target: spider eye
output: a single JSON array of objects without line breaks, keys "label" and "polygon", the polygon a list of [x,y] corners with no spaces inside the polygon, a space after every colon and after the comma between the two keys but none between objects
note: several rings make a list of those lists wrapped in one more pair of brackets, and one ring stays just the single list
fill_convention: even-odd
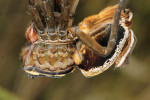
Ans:
[{"label": "spider eye", "polygon": [[36,42],[38,40],[38,36],[34,28],[33,27],[33,22],[28,28],[26,32],[26,38],[32,43]]}]

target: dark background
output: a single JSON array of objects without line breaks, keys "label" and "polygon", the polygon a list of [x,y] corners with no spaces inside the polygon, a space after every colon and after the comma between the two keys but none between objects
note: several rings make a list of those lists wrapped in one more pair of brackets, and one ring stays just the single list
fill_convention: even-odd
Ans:
[{"label": "dark background", "polygon": [[[30,79],[24,72],[21,68],[22,64],[19,58],[20,52],[26,41],[24,34],[27,26],[31,20],[31,16],[28,13],[28,7],[27,0],[0,0],[0,100],[150,100],[150,39],[150,0],[128,0],[127,5],[126,3],[126,8],[130,8],[134,15],[133,20],[134,22],[132,28],[134,32],[137,37],[137,43],[135,48],[130,59],[130,63],[126,66],[121,68],[116,69],[113,67],[101,74],[92,78],[85,78],[78,69],[74,73],[70,74],[63,78],[58,79],[48,78],[40,78]],[[75,18],[75,26],[86,17],[90,15],[96,14],[102,9],[109,5],[115,4],[120,0],[80,0],[80,1]]]}]

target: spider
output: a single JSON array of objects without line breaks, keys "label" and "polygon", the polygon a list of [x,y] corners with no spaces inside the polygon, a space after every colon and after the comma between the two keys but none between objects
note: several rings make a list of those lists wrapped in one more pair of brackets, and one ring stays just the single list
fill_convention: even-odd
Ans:
[{"label": "spider", "polygon": [[28,27],[25,35],[29,43],[22,49],[21,53],[21,57],[23,61],[24,66],[23,68],[25,72],[29,75],[33,77],[39,76],[48,77],[61,77],[71,72],[73,72],[75,67],[79,68],[85,77],[91,77],[99,74],[103,72],[107,69],[114,64],[118,67],[126,65],[131,54],[135,46],[136,42],[136,38],[133,32],[130,28],[132,24],[132,20],[133,14],[129,9],[122,10],[125,4],[126,0],[120,0],[119,4],[112,6],[110,6],[102,10],[99,14],[90,16],[86,18],[81,22],[80,22],[78,26],[73,26],[73,22],[75,13],[79,0],[29,0],[29,10],[33,19],[31,23]]}]

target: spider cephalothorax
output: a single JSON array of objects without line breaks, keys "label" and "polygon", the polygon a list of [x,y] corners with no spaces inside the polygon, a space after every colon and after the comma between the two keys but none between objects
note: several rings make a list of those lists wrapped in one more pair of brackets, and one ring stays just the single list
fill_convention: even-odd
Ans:
[{"label": "spider cephalothorax", "polygon": [[74,67],[77,66],[86,77],[94,76],[99,74],[106,70],[114,63],[117,68],[126,64],[130,55],[131,54],[136,42],[136,38],[133,32],[130,28],[132,24],[132,19],[133,13],[128,9],[122,10],[126,0],[120,0],[118,5],[108,7],[103,10],[98,14],[86,18],[76,27],[72,26],[73,21],[73,17],[79,0],[29,0],[29,7],[33,20],[27,29],[26,34],[26,38],[29,40],[30,44],[23,48],[21,54],[24,65],[23,69],[30,75],[34,77],[35,76],[60,77],[65,75],[73,71]]}]

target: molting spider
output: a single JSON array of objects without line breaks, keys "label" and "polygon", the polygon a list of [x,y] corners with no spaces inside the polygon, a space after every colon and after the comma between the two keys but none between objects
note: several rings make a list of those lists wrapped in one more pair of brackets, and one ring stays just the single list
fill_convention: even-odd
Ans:
[{"label": "molting spider", "polygon": [[128,64],[128,59],[132,52],[136,43],[136,38],[133,32],[130,28],[132,24],[132,19],[133,13],[128,9],[122,10],[126,1],[127,0],[120,0],[118,5],[111,6],[104,9],[97,15],[93,15],[84,19],[77,27],[73,27],[73,17],[75,13],[79,0],[29,0],[29,9],[32,16],[33,20],[27,29],[26,34],[25,34],[30,43],[22,49],[21,55],[24,65],[23,69],[27,73],[33,77],[38,76],[56,77],[60,77],[65,75],[73,71],[74,67],[77,66],[86,77],[89,77],[97,75],[103,72],[108,69],[111,65],[115,63],[115,66],[118,67]]}]

